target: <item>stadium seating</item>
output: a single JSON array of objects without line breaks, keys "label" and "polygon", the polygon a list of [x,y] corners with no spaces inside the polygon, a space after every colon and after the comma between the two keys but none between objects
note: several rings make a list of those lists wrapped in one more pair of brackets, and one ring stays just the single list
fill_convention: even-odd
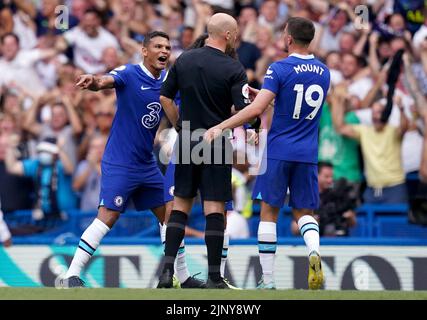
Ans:
[{"label": "stadium seating", "polygon": [[[412,224],[408,220],[408,207],[405,203],[396,205],[363,205],[357,209],[357,226],[351,230],[348,239],[359,239],[372,240],[393,239],[420,240],[427,239],[427,228]],[[18,230],[24,226],[23,230],[29,230],[33,227],[33,234],[15,236],[14,241],[18,243],[75,243],[86,228],[96,216],[96,212],[83,212],[76,210],[69,211],[65,220],[57,218],[41,222],[33,219],[31,210],[19,211],[5,215],[5,220],[12,229]],[[157,218],[149,211],[140,212],[130,211],[123,214],[115,226],[107,236],[105,240],[115,244],[124,241],[137,242],[141,240],[151,239],[155,243],[159,243],[159,229]],[[290,207],[283,207],[281,211],[277,226],[278,238],[299,238],[292,235],[290,227],[292,219]],[[195,229],[203,230],[205,225],[205,219],[200,205],[195,205],[188,224]],[[250,237],[255,241],[259,220],[260,205],[254,204],[253,209],[253,216],[249,219]]]}]

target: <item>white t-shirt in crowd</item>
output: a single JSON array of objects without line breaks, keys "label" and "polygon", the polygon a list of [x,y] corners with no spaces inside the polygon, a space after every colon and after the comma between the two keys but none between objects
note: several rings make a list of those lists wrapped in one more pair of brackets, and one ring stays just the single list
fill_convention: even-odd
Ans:
[{"label": "white t-shirt in crowd", "polygon": [[109,32],[105,29],[101,27],[99,29],[98,36],[93,38],[88,36],[79,26],[77,26],[66,32],[63,35],[68,44],[74,47],[74,64],[85,72],[87,73],[94,74],[105,72],[105,67],[101,60],[102,60],[102,54],[105,49],[109,47],[113,47],[119,50],[119,45],[114,35]]},{"label": "white t-shirt in crowd", "polygon": [[425,24],[424,23],[414,35],[413,40],[413,46],[416,50],[420,50],[421,44],[423,40],[427,37],[427,25]]},{"label": "white t-shirt in crowd", "polygon": [[367,94],[374,84],[372,79],[369,77],[363,77],[351,83],[348,87],[348,92],[349,94],[357,97],[361,100],[363,100]]},{"label": "white t-shirt in crowd", "polygon": [[12,82],[16,83],[19,86],[34,94],[39,95],[43,94],[46,90],[41,80],[36,71],[35,66],[36,62],[41,58],[41,49],[33,49],[31,50],[20,50],[12,61],[6,61],[4,58],[0,59],[0,85],[6,85]]}]

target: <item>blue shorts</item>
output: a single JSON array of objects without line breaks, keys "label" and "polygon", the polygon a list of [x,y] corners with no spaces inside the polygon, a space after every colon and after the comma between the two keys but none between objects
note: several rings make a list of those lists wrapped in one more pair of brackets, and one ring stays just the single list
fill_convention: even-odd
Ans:
[{"label": "blue shorts", "polygon": [[141,165],[141,169],[130,169],[101,162],[101,183],[100,202],[99,206],[103,206],[108,209],[121,212],[125,211],[130,199],[132,200],[137,211],[141,211],[158,207],[164,205],[163,193],[164,185],[164,178],[156,163]]},{"label": "blue shorts", "polygon": [[298,162],[291,162],[283,160],[269,159],[262,159],[267,162],[266,173],[257,177],[253,191],[252,198],[261,200],[274,207],[281,208],[284,204],[287,193],[289,187],[290,193],[289,206],[295,209],[317,209],[319,205],[318,174],[317,164],[313,164]]},{"label": "blue shorts", "polygon": [[[164,203],[168,202],[173,201],[174,195],[174,181],[175,169],[175,165],[171,160],[170,162],[165,173],[164,190]],[[232,211],[233,209],[233,202],[228,200],[225,204],[225,210],[228,211]],[[203,205],[203,200],[202,203]]]}]

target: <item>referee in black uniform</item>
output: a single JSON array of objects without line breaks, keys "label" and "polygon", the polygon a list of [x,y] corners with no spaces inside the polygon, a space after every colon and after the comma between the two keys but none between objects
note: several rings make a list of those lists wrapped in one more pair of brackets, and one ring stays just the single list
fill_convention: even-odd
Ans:
[{"label": "referee in black uniform", "polygon": [[[205,47],[190,50],[182,54],[171,69],[162,87],[160,101],[167,116],[178,132],[176,151],[175,184],[173,209],[167,225],[164,268],[157,288],[171,288],[174,271],[174,261],[181,242],[183,240],[188,216],[198,189],[200,190],[204,203],[204,212],[206,217],[205,238],[208,256],[208,275],[207,288],[228,288],[220,275],[220,267],[224,234],[224,203],[232,199],[231,170],[232,147],[227,137],[220,137],[219,149],[217,142],[209,147],[211,151],[210,161],[199,162],[190,157],[192,149],[204,139],[201,135],[199,140],[191,141],[190,136],[197,130],[211,128],[231,116],[232,105],[237,111],[250,103],[246,72],[240,62],[225,53],[234,49],[238,30],[237,21],[228,14],[219,13],[212,16],[207,27],[209,36]],[[181,102],[179,113],[173,101],[178,91],[180,92]],[[217,155],[222,154],[219,162]]]}]

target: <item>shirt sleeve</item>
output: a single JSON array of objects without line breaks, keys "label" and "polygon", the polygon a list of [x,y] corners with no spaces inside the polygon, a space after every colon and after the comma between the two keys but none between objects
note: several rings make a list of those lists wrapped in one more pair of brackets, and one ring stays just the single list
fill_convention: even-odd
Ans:
[{"label": "shirt sleeve", "polygon": [[32,66],[33,65],[38,61],[39,61],[42,55],[42,50],[38,49],[33,49],[31,50],[25,51],[25,55],[24,56],[25,62],[28,66]]},{"label": "shirt sleeve", "polygon": [[68,45],[72,46],[76,42],[77,34],[76,34],[78,29],[76,27],[64,33],[63,32],[63,36],[66,41]]},{"label": "shirt sleeve", "polygon": [[363,125],[358,124],[356,125],[350,125],[350,126],[353,130],[356,135],[356,139],[360,140],[364,130],[365,126]]},{"label": "shirt sleeve", "polygon": [[36,160],[31,159],[27,159],[22,161],[24,172],[24,176],[35,178],[37,174],[38,165],[38,161]]},{"label": "shirt sleeve", "polygon": [[236,110],[240,110],[244,108],[250,104],[249,95],[249,89],[247,76],[243,66],[240,66],[239,70],[234,80],[231,88],[232,100]]},{"label": "shirt sleeve", "polygon": [[280,87],[280,78],[278,73],[277,72],[274,64],[272,64],[268,68],[264,77],[263,89],[266,89],[272,92],[277,95]]},{"label": "shirt sleeve", "polygon": [[179,89],[178,83],[177,70],[177,66],[178,60],[172,67],[169,71],[166,78],[163,83],[161,88],[160,95],[164,96],[168,98],[173,99],[175,98]]},{"label": "shirt sleeve", "polygon": [[87,169],[89,166],[89,164],[87,160],[82,160],[78,165],[76,170],[74,174],[74,178],[76,178],[83,174]]},{"label": "shirt sleeve", "polygon": [[115,88],[119,88],[125,86],[127,77],[127,71],[129,68],[129,66],[127,65],[123,65],[121,66],[116,68],[109,72],[108,75],[112,76],[114,79],[114,84]]}]

